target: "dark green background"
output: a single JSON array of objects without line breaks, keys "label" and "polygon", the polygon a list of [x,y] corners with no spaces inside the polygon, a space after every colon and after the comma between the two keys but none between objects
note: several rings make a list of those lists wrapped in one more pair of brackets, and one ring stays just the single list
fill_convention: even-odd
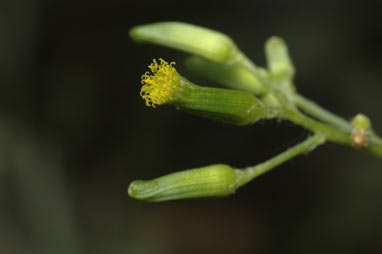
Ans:
[{"label": "dark green background", "polygon": [[382,253],[382,161],[367,154],[333,144],[322,146],[307,156],[301,156],[256,179],[229,198],[148,204],[132,201],[125,192],[131,180],[152,178],[171,172],[216,163],[226,163],[236,167],[244,167],[264,161],[305,138],[308,132],[288,122],[268,121],[245,127],[227,126],[180,112],[170,107],[148,108],[139,96],[140,77],[154,57],[177,62],[177,69],[191,80],[201,82],[188,74],[182,64],[186,54],[155,46],[134,44],[128,37],[128,31],[132,26],[151,22],[172,20],[188,22],[218,30],[230,35],[244,52],[259,65],[264,65],[263,43],[269,36],[278,35],[287,41],[297,72],[295,82],[300,92],[341,116],[349,118],[361,111],[371,117],[377,133],[382,133],[381,97],[382,87],[382,39],[381,4],[377,1],[187,1],[132,1],[126,0],[88,1],[8,0],[0,3],[0,253],[106,253],[110,254],[183,253]]}]

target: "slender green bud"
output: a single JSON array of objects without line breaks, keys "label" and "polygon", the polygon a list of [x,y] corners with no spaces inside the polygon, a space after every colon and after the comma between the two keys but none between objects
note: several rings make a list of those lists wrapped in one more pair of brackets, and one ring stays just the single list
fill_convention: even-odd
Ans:
[{"label": "slender green bud", "polygon": [[255,76],[245,68],[238,66],[230,66],[223,64],[219,64],[208,61],[203,58],[195,56],[190,56],[186,62],[186,66],[193,72],[197,75],[213,82],[215,82],[229,88],[242,90],[250,92],[255,94],[260,95],[264,94],[267,90],[265,86],[260,82],[256,76]]},{"label": "slender green bud", "polygon": [[236,90],[205,87],[196,85],[191,82],[177,73],[173,66],[175,63],[169,64],[160,58],[160,64],[155,60],[149,67],[152,73],[146,72],[142,77],[142,82],[143,86],[141,90],[141,97],[146,100],[146,105],[156,107],[157,105],[168,104],[176,106],[178,108],[194,114],[216,120],[225,123],[240,125],[244,125],[253,123],[262,118],[266,118],[268,112],[266,107],[254,96],[248,92]]},{"label": "slender green bud", "polygon": [[234,60],[240,52],[234,42],[226,35],[217,31],[201,27],[186,23],[178,22],[160,22],[133,27],[130,31],[131,38],[138,42],[151,43],[165,46],[203,57],[211,61],[219,63],[226,63]]},{"label": "slender green bud", "polygon": [[286,75],[291,79],[295,73],[295,69],[289,55],[287,46],[284,40],[278,37],[274,36],[267,40],[265,46],[265,50],[268,67],[271,73],[275,74],[279,74]]},{"label": "slender green bud", "polygon": [[129,196],[135,199],[152,202],[194,198],[217,197],[226,196],[232,194],[240,185],[240,181],[243,171],[234,169],[227,165],[221,164],[216,164],[200,168],[186,170],[170,174],[151,180],[144,181],[140,180],[134,181],[129,185],[128,192]]}]

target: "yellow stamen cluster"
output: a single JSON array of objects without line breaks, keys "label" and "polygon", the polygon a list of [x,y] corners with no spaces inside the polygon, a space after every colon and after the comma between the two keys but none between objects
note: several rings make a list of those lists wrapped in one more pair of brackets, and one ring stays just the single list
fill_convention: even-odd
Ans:
[{"label": "yellow stamen cluster", "polygon": [[146,101],[146,106],[151,106],[155,108],[157,104],[158,105],[164,104],[172,102],[175,98],[175,94],[179,87],[180,83],[180,78],[173,65],[175,65],[175,62],[168,63],[160,58],[160,64],[154,59],[152,63],[148,66],[152,73],[148,72],[142,75],[141,80],[142,86],[140,93],[141,97]]}]

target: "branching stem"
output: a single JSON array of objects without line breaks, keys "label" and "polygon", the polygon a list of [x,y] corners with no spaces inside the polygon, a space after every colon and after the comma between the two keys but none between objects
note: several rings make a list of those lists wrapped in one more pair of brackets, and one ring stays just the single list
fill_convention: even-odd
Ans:
[{"label": "branching stem", "polygon": [[241,186],[247,183],[258,176],[263,174],[294,157],[302,153],[308,152],[312,150],[319,145],[325,143],[325,137],[321,134],[315,134],[304,141],[287,150],[276,156],[262,163],[252,167],[245,168],[243,171],[243,175],[238,185]]},{"label": "branching stem", "polygon": [[[280,113],[278,117],[291,121],[315,133],[324,135],[327,140],[336,143],[351,146],[351,135],[353,127],[352,127],[351,123],[323,108],[317,104],[301,95],[296,92],[290,93],[281,89],[275,84],[270,84],[267,79],[262,76],[255,64],[252,63],[250,59],[244,58],[240,65],[244,67],[255,75],[259,77],[260,81],[263,82],[266,87],[271,88],[273,87],[274,92],[277,91],[285,95],[283,98],[291,98],[297,107],[307,114],[305,114],[297,110],[286,110]],[[382,138],[371,131],[369,137],[369,142],[367,146],[362,149],[378,157],[382,158]]]},{"label": "branching stem", "polygon": [[321,107],[317,104],[299,94],[296,93],[294,97],[296,105],[307,113],[316,118],[332,125],[345,131],[351,131],[352,127],[350,123],[344,119],[336,115]]}]

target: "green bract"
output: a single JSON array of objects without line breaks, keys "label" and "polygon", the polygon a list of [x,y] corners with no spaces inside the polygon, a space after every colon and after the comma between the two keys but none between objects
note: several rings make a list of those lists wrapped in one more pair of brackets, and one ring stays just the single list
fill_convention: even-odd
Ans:
[{"label": "green bract", "polygon": [[128,194],[133,198],[140,200],[153,202],[169,200],[212,197],[226,196],[232,194],[239,186],[242,171],[236,170],[227,165],[221,164],[216,164],[200,168],[186,170],[170,174],[151,180],[143,181],[141,180],[133,181],[128,188]]}]

